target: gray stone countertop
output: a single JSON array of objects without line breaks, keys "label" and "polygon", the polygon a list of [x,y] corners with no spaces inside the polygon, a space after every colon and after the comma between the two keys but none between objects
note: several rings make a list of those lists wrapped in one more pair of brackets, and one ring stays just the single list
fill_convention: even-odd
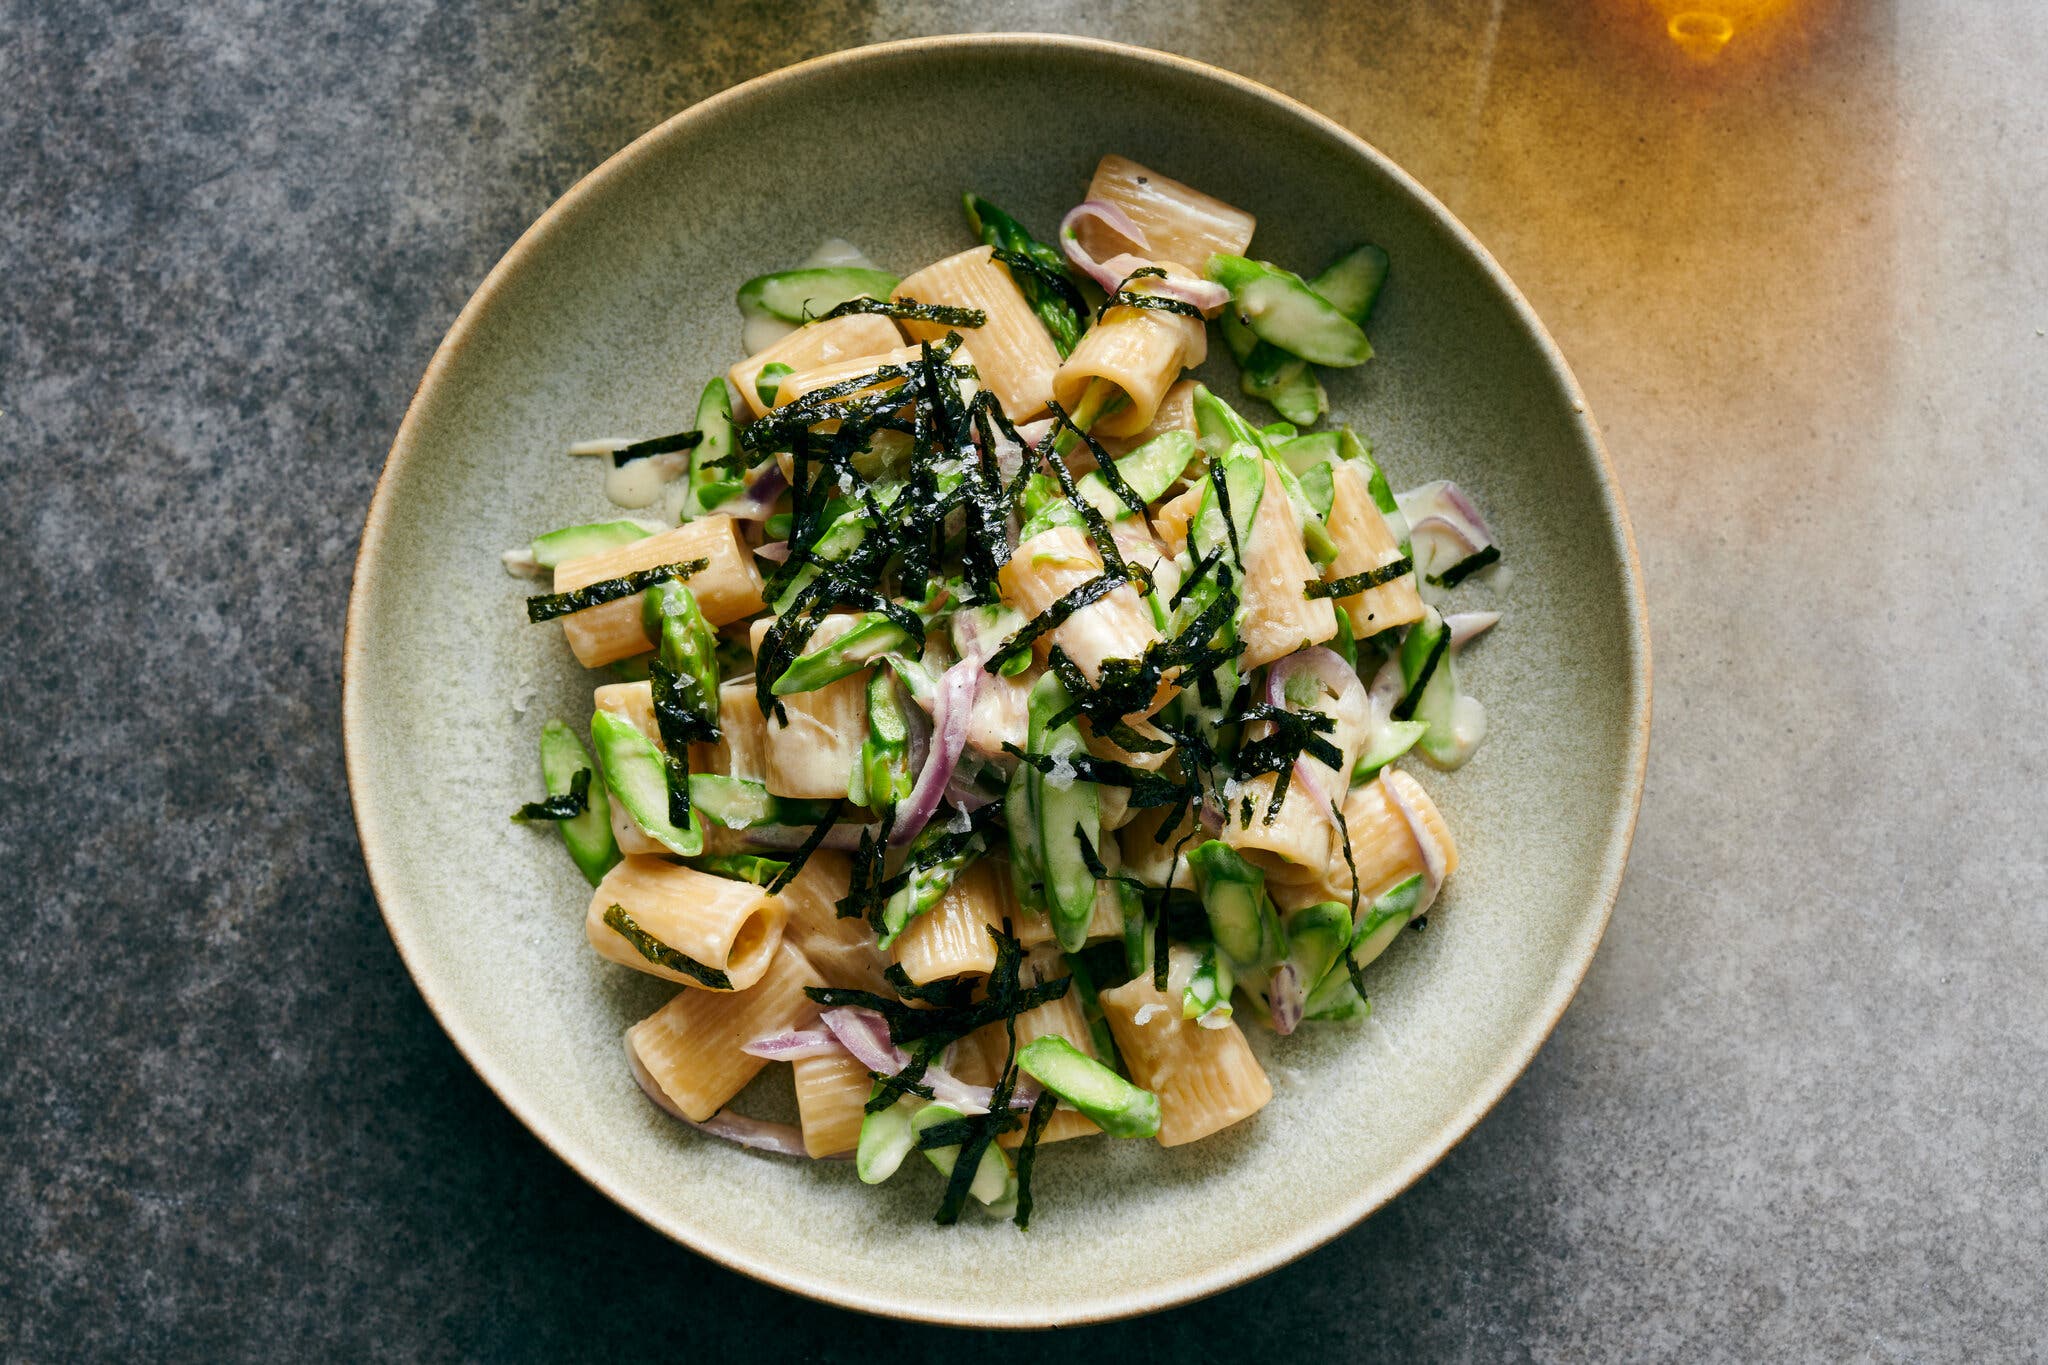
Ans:
[{"label": "gray stone countertop", "polygon": [[[1261,1357],[2021,1359],[2048,1353],[2048,894],[2041,623],[2048,601],[2047,7],[2018,0],[1454,0],[1376,4],[814,4],[0,0],[0,537],[14,566],[1,605],[0,1358],[558,1358],[695,1353],[814,1359]],[[412,386],[468,293],[526,224],[602,157],[693,100],[799,57],[910,34],[997,27],[1062,29],[1163,47],[1242,71],[1327,111],[1407,165],[1489,244],[1561,340],[1610,439],[1646,567],[1657,671],[1655,736],[1634,859],[1604,947],[1555,1037],[1498,1109],[1425,1180],[1351,1235],[1263,1281],[1156,1319],[1017,1341],[899,1327],[786,1297],[676,1249],[610,1205],[528,1135],[468,1071],[415,994],[376,915],[351,825],[338,726],[341,628],[361,515]],[[1732,15],[1736,35],[1712,62],[1685,57],[1664,31],[1682,9]]]}]

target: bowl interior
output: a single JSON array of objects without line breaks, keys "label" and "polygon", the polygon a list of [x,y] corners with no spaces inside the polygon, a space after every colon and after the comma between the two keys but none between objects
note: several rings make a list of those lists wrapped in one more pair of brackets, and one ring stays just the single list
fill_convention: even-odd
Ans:
[{"label": "bowl interior", "polygon": [[[1616,890],[1640,784],[1648,700],[1644,627],[1624,519],[1577,389],[1519,297],[1461,229],[1397,170],[1336,128],[1257,86],[1174,59],[1070,39],[956,39],[864,50],[768,77],[701,105],[620,154],[553,208],[490,276],[438,354],[400,433],[369,519],[352,603],[345,704],[352,786],[367,859],[391,930],[430,1005],[487,1082],[564,1158],[637,1215],[707,1255],[788,1288],[864,1309],[959,1323],[1033,1325],[1115,1316],[1190,1298],[1270,1268],[1336,1234],[1402,1188],[1468,1129],[1525,1065],[1584,972]],[[912,1168],[879,1190],[860,1186],[849,1166],[766,1159],[695,1136],[643,1101],[621,1058],[619,1033],[666,998],[666,986],[599,961],[582,940],[587,889],[552,834],[505,820],[536,788],[535,736],[548,716],[584,721],[592,687],[553,628],[531,627],[497,556],[540,531],[606,514],[594,465],[561,455],[573,439],[686,428],[698,387],[739,355],[733,291],[746,276],[800,260],[826,235],[844,235],[899,273],[969,245],[958,196],[975,188],[1047,234],[1112,149],[1256,212],[1256,253],[1309,271],[1362,237],[1384,245],[1394,266],[1371,327],[1377,358],[1329,381],[1334,411],[1366,432],[1398,486],[1446,476],[1475,491],[1505,545],[1512,582],[1462,593],[1507,618],[1464,664],[1493,732],[1460,773],[1417,772],[1445,810],[1465,859],[1426,932],[1407,934],[1369,973],[1375,1007],[1368,1023],[1258,1039],[1277,1097],[1257,1119],[1188,1149],[1096,1140],[1045,1149],[1030,1233],[971,1216],[952,1231],[932,1226],[936,1175]],[[789,1103],[784,1079],[745,1101],[767,1111]]]}]

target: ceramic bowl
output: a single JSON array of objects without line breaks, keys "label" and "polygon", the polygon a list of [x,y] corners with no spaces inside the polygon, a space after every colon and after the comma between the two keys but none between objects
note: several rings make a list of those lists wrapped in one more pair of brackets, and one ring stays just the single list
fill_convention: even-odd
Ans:
[{"label": "ceramic bowl", "polygon": [[[1577,383],[1527,303],[1472,235],[1397,166],[1340,126],[1254,82],[1155,51],[1048,36],[973,36],[888,44],[819,59],[751,81],[692,107],[615,155],[548,210],[484,280],[433,359],[397,436],[367,518],[349,613],[344,712],[350,779],[365,858],[391,934],[428,1004],[482,1078],[547,1145],[624,1208],[701,1254],[786,1289],[874,1313],[956,1324],[1033,1327],[1129,1315],[1192,1299],[1273,1269],[1348,1229],[1411,1183],[1476,1123],[1530,1061],[1586,972],[1618,889],[1645,767],[1650,675],[1639,574],[1618,489]],[[971,1215],[951,1230],[932,1225],[937,1177],[921,1167],[868,1189],[845,1163],[801,1163],[733,1149],[678,1125],[645,1100],[627,1071],[619,1035],[666,998],[663,983],[600,961],[584,943],[586,887],[553,835],[505,819],[537,790],[536,735],[547,716],[584,722],[592,687],[553,628],[530,627],[498,556],[540,531],[606,514],[593,463],[562,456],[573,439],[687,428],[698,388],[740,354],[734,288],[750,275],[799,261],[826,235],[846,236],[898,273],[971,245],[958,200],[971,187],[1048,235],[1105,151],[1121,152],[1257,213],[1256,254],[1310,270],[1363,237],[1385,246],[1394,265],[1371,325],[1377,358],[1329,381],[1334,412],[1366,432],[1398,485],[1449,476],[1476,493],[1507,550],[1511,583],[1460,591],[1506,620],[1466,655],[1465,675],[1491,714],[1491,737],[1461,772],[1418,771],[1453,826],[1464,861],[1437,910],[1370,969],[1371,1020],[1258,1039],[1277,1093],[1264,1112],[1210,1140],[1176,1149],[1102,1139],[1045,1148],[1030,1231]],[[790,1104],[786,1069],[743,1101],[768,1113]]]}]

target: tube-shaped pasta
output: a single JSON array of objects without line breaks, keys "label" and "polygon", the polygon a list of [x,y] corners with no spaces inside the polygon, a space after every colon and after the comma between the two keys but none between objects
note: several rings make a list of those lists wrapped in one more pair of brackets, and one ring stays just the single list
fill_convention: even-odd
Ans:
[{"label": "tube-shaped pasta", "polygon": [[[1185,855],[1207,837],[1196,827],[1191,812],[1184,811],[1163,842],[1155,837],[1173,810],[1169,807],[1139,809],[1117,836],[1125,872],[1152,887],[1166,887],[1171,874],[1173,888],[1193,893],[1196,889],[1192,871]],[[1176,865],[1175,848],[1186,838]]]},{"label": "tube-shaped pasta", "polygon": [[[1388,799],[1381,782],[1393,782],[1444,853],[1446,878],[1458,865],[1457,849],[1441,814],[1420,783],[1402,769],[1389,769],[1377,780],[1354,788],[1343,805],[1353,861],[1357,865],[1361,904],[1366,904],[1407,877],[1427,872],[1423,854],[1405,816]],[[1289,867],[1269,871],[1267,889],[1282,909],[1295,909],[1329,900],[1349,901],[1353,881],[1340,850],[1321,868]]]},{"label": "tube-shaped pasta", "polygon": [[[1288,865],[1320,872],[1333,860],[1341,861],[1341,849],[1337,848],[1334,814],[1323,805],[1327,796],[1343,803],[1352,769],[1371,737],[1371,705],[1363,688],[1354,688],[1341,698],[1322,700],[1316,706],[1334,722],[1326,737],[1340,752],[1340,764],[1334,768],[1311,758],[1308,765],[1326,796],[1313,795],[1297,777],[1291,779],[1284,799],[1270,823],[1265,818],[1277,784],[1276,774],[1261,774],[1244,783],[1230,805],[1223,838],[1268,873]],[[1273,730],[1268,722],[1256,722],[1245,731],[1248,741],[1262,738]],[[1250,819],[1246,819],[1243,798],[1250,797]]]},{"label": "tube-shaped pasta", "polygon": [[759,417],[768,409],[757,390],[761,371],[771,364],[788,366],[791,371],[800,372],[889,352],[902,346],[903,337],[891,319],[873,314],[860,314],[808,323],[772,345],[732,366],[728,377],[751,416]]},{"label": "tube-shaped pasta", "polygon": [[[891,297],[983,310],[987,318],[983,326],[966,332],[982,386],[993,392],[1012,422],[1023,422],[1042,413],[1052,392],[1052,376],[1061,360],[1049,336],[1007,270],[992,259],[993,247],[981,246],[934,263],[900,282]],[[942,324],[906,319],[901,326],[914,340],[937,341],[952,329]]]},{"label": "tube-shaped pasta", "polygon": [[[594,689],[594,708],[616,715],[632,724],[658,748],[663,748],[653,710],[651,683],[644,681],[607,684]],[[621,801],[608,801],[609,818],[620,852],[627,856],[666,853],[666,846],[646,833]]]},{"label": "tube-shaped pasta", "polygon": [[[1399,542],[1370,497],[1366,479],[1351,464],[1339,463],[1332,468],[1333,499],[1326,527],[1338,547],[1338,556],[1322,571],[1325,582],[1342,579],[1396,562],[1401,557]],[[1392,581],[1339,600],[1336,606],[1347,613],[1354,635],[1363,638],[1422,619],[1424,610],[1413,572]]]},{"label": "tube-shaped pasta", "polygon": [[1104,435],[1133,435],[1152,423],[1169,389],[1180,379],[1184,369],[1200,365],[1207,356],[1206,330],[1201,319],[1152,308],[1113,306],[1083,337],[1052,378],[1052,396],[1071,413],[1081,402],[1088,389],[1097,379],[1112,383],[1124,396],[1126,404],[1099,417],[1091,430]]},{"label": "tube-shaped pasta", "polygon": [[[948,1071],[968,1084],[992,1086],[998,1079],[1008,1054],[1009,1041],[1004,1023],[993,1023],[956,1042]],[[1099,1134],[1101,1130],[1091,1119],[1061,1102],[1040,1137],[1040,1144]],[[998,1136],[997,1142],[1005,1148],[1015,1150],[1026,1135],[1021,1127]],[[1017,1045],[1021,1048],[1027,1040],[1021,1024],[1024,1017],[1020,1015]],[[1084,1046],[1080,1041],[1070,1039],[1078,1047]],[[1018,1116],[1021,1121],[1026,1115],[1020,1110]]]},{"label": "tube-shaped pasta", "polygon": [[595,951],[611,961],[697,989],[710,989],[689,975],[651,960],[604,918],[613,905],[620,907],[646,935],[708,967],[727,973],[734,992],[749,990],[766,974],[781,943],[786,915],[782,902],[751,883],[721,878],[651,857],[629,855],[611,869],[594,890],[586,918],[586,934]]},{"label": "tube-shaped pasta", "polygon": [[[1123,927],[1121,902],[1112,881],[1099,881],[1086,932],[1086,940],[1091,943],[1121,937]],[[1044,912],[1019,907],[1011,918],[1019,944],[1029,949],[1052,942],[1055,936],[1048,917]],[[1099,852],[1112,872],[1119,862],[1115,842],[1106,840]]]},{"label": "tube-shaped pasta", "polygon": [[[690,745],[689,762],[691,772],[761,781],[766,765],[767,723],[760,711],[752,679],[722,682],[719,691],[720,713],[720,739],[715,743],[697,742]],[[651,689],[648,690],[648,704],[651,714]]]},{"label": "tube-shaped pasta", "polygon": [[[899,345],[887,351],[797,370],[781,378],[775,390],[773,408],[783,407],[812,392],[874,371],[884,366],[899,366],[914,363],[921,358],[919,347]],[[863,392],[903,383],[901,379],[888,379],[856,391]],[[956,354],[956,363],[966,363]]]},{"label": "tube-shaped pasta", "polygon": [[1027,742],[1029,692],[1040,670],[1033,666],[1015,677],[983,676],[977,690],[967,729],[967,745],[978,753],[992,758],[1004,755],[1006,742],[1022,748]]},{"label": "tube-shaped pasta", "polygon": [[1176,555],[1185,549],[1189,524],[1196,514],[1208,489],[1206,481],[1196,481],[1154,510],[1152,520],[1155,535]]},{"label": "tube-shaped pasta", "polygon": [[801,1129],[807,1154],[816,1159],[853,1151],[858,1144],[866,1102],[874,1083],[865,1067],[844,1053],[797,1057],[793,1062],[794,1081]]},{"label": "tube-shaped pasta", "polygon": [[1001,926],[1005,915],[1016,915],[1007,876],[997,878],[998,867],[992,859],[980,858],[957,876],[933,909],[911,920],[892,945],[893,957],[914,983],[923,984],[945,978],[988,975],[995,968],[995,943],[988,929]]},{"label": "tube-shaped pasta", "polygon": [[[709,563],[687,581],[707,620],[719,626],[751,615],[763,609],[762,580],[750,551],[741,543],[733,517],[714,513],[660,533],[557,565],[554,573],[553,590],[561,592],[669,564],[703,558]],[[564,635],[580,663],[592,669],[652,649],[655,643],[643,627],[641,596],[637,594],[562,616]]]},{"label": "tube-shaped pasta", "polygon": [[887,961],[868,922],[860,916],[841,917],[836,903],[847,895],[850,885],[850,861],[845,854],[819,849],[779,894],[787,915],[784,938],[803,952],[828,985],[884,993],[892,991],[884,976]]},{"label": "tube-shaped pasta", "polygon": [[1303,647],[1331,639],[1337,632],[1335,610],[1326,599],[1306,599],[1304,588],[1322,577],[1306,553],[1299,524],[1276,470],[1269,464],[1265,470],[1265,489],[1242,552],[1244,572],[1241,587],[1240,635],[1246,646],[1240,665],[1247,670],[1276,660]]},{"label": "tube-shaped pasta", "polygon": [[1252,1115],[1272,1098],[1271,1085],[1234,1020],[1213,1029],[1182,1017],[1181,996],[1197,963],[1194,951],[1177,945],[1171,951],[1167,992],[1156,991],[1148,971],[1121,986],[1099,993],[1105,1016],[1133,1083],[1158,1095],[1161,1109],[1160,1145],[1171,1147],[1200,1139]]},{"label": "tube-shaped pasta", "polygon": [[[1177,431],[1197,433],[1197,425],[1193,411],[1193,397],[1197,382],[1192,379],[1182,379],[1172,385],[1160,399],[1150,423],[1136,433],[1120,436],[1096,433],[1104,446],[1112,455],[1123,456],[1161,435]],[[1183,476],[1183,482],[1199,483],[1201,470],[1207,466],[1198,458]]]},{"label": "tube-shaped pasta", "polygon": [[[1147,235],[1150,255],[1159,260],[1176,262],[1199,275],[1212,254],[1244,255],[1256,226],[1255,216],[1117,154],[1103,156],[1089,184],[1087,198],[1117,204]],[[1099,258],[1127,248],[1116,235],[1089,220],[1080,226],[1081,239]]]},{"label": "tube-shaped pasta", "polygon": [[814,1023],[820,1008],[803,993],[805,987],[824,984],[803,956],[788,944],[778,946],[768,972],[753,989],[739,992],[682,991],[668,1004],[627,1031],[628,1047],[659,1089],[692,1121],[706,1121],[750,1082],[766,1063],[740,1050],[752,1040]]},{"label": "tube-shaped pasta", "polygon": [[[1071,590],[1103,573],[1103,561],[1084,531],[1072,526],[1055,526],[1022,543],[998,574],[1004,599],[1030,618],[1038,615]],[[1160,636],[1149,611],[1134,587],[1126,583],[1073,613],[1050,634],[1052,642],[1058,644],[1092,682],[1098,680],[1103,663],[1110,658],[1137,658]],[[1164,682],[1143,714],[1149,715],[1170,699],[1176,688]]]},{"label": "tube-shaped pasta", "polygon": [[[868,733],[866,691],[867,669],[810,691],[780,697],[787,723],[768,716],[764,722],[765,748],[764,783],[771,794],[805,799],[841,797],[847,793],[849,778]],[[857,620],[852,614],[838,613],[823,619],[805,647],[819,650],[844,634]],[[753,623],[751,643],[756,653],[775,618],[765,617]]]}]

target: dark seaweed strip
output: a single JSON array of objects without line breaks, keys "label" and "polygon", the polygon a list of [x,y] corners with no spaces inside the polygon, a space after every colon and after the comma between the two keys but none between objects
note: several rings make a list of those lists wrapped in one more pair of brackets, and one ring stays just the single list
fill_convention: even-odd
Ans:
[{"label": "dark seaweed strip", "polygon": [[568,820],[584,812],[588,807],[588,795],[592,774],[589,768],[579,768],[573,776],[568,793],[552,795],[542,801],[525,803],[511,818],[518,822]]},{"label": "dark seaweed strip", "polygon": [[1129,805],[1134,808],[1157,808],[1183,800],[1188,789],[1187,783],[1111,759],[1101,758],[1082,751],[1067,755],[1063,760],[1048,754],[1031,754],[1006,741],[1003,749],[1019,760],[1046,774],[1056,771],[1063,761],[1071,767],[1078,781],[1130,789]]},{"label": "dark seaweed strip", "polygon": [[717,742],[721,735],[714,714],[705,706],[716,707],[715,698],[697,698],[696,680],[692,675],[678,673],[657,658],[649,666],[654,711],[663,744],[673,750],[694,742]]},{"label": "dark seaweed strip", "polygon": [[643,458],[693,449],[703,441],[703,432],[692,430],[635,442],[612,452],[614,468],[621,467]]},{"label": "dark seaweed strip", "polygon": [[[1354,933],[1356,928],[1360,909],[1360,893],[1357,870],[1348,830],[1348,823],[1338,803],[1333,800],[1331,806],[1339,833],[1345,862],[1351,876],[1350,913]],[[1352,985],[1362,1002],[1368,999],[1362,976],[1362,969],[1354,960],[1348,936],[1343,951],[1343,959]]]},{"label": "dark seaweed strip", "polygon": [[[1079,514],[1105,566],[1105,570],[1127,581],[1134,581],[1134,575],[1123,559],[1107,520],[1099,510],[1079,493],[1077,483],[1054,444],[1061,425],[1087,441],[1087,433],[1076,425],[1060,404],[1054,402],[1047,404],[1053,414],[1054,426],[1048,430],[1036,453],[1039,461],[1051,468],[1067,500]],[[1150,592],[1150,575],[1145,574],[1141,592]]]},{"label": "dark seaweed strip", "polygon": [[[1166,902],[1162,900],[1155,931],[1152,979],[1155,991],[1165,992],[1168,982],[1168,961],[1170,950],[1169,924]],[[1198,816],[1189,831],[1176,843],[1170,864],[1167,885],[1169,892],[1177,877],[1179,864],[1185,847],[1199,827]]]},{"label": "dark seaweed strip", "polygon": [[694,733],[701,730],[701,716],[683,707],[678,696],[677,674],[656,658],[650,665],[650,681],[654,710],[663,750],[662,756],[667,790],[669,824],[684,829],[690,822],[690,801],[688,747]]},{"label": "dark seaweed strip", "polygon": [[1084,442],[1095,460],[1098,473],[1115,496],[1135,515],[1142,518],[1146,515],[1146,505],[1117,468],[1116,461],[1101,443],[1087,431],[1074,424],[1062,408],[1053,403],[1055,421],[1064,424]]},{"label": "dark seaweed strip", "polygon": [[1391,718],[1398,721],[1407,721],[1411,719],[1422,694],[1447,651],[1450,634],[1449,630],[1440,628],[1437,638],[1425,659],[1413,684],[1391,710]]},{"label": "dark seaweed strip", "polygon": [[916,320],[949,327],[981,328],[987,322],[986,313],[981,309],[943,305],[927,305],[907,296],[889,301],[860,297],[844,301],[823,315],[820,321],[858,314],[873,314],[900,320]]},{"label": "dark seaweed strip", "polygon": [[1304,588],[1304,597],[1311,600],[1325,598],[1342,598],[1387,584],[1413,571],[1414,565],[1412,558],[1405,555],[1388,564],[1332,581],[1309,581]]},{"label": "dark seaweed strip", "polygon": [[1243,745],[1232,760],[1232,772],[1241,779],[1263,774],[1283,772],[1304,754],[1333,768],[1342,768],[1342,753],[1333,742],[1322,737],[1334,728],[1334,721],[1326,714],[1313,710],[1294,711],[1264,703],[1255,703],[1244,707],[1242,718],[1247,721],[1267,721],[1275,726],[1273,733]]},{"label": "dark seaweed strip", "polygon": [[1167,278],[1167,271],[1155,266],[1147,266],[1133,271],[1122,280],[1097,311],[1096,320],[1099,324],[1110,309],[1122,306],[1146,308],[1192,317],[1198,321],[1205,321],[1204,316],[1199,309],[1186,301],[1159,294],[1133,291],[1128,288],[1132,281],[1143,278]]},{"label": "dark seaweed strip", "polygon": [[996,674],[1011,660],[1028,651],[1039,637],[1058,627],[1077,611],[1105,597],[1117,588],[1123,586],[1126,580],[1106,572],[1078,584],[1018,630],[984,665],[985,672]]},{"label": "dark seaweed strip", "polygon": [[810,856],[817,850],[838,820],[844,804],[844,798],[836,798],[822,820],[812,829],[803,842],[791,855],[787,866],[766,889],[770,895],[777,893],[798,875]]},{"label": "dark seaweed strip", "polygon": [[[1197,673],[1198,684],[1217,666],[1241,653],[1244,645],[1212,646],[1206,642],[1220,632],[1236,612],[1237,598],[1225,585],[1217,597],[1172,639],[1152,641],[1138,660],[1119,658],[1104,660],[1092,685],[1056,644],[1048,658],[1070,692],[1070,704],[1048,722],[1053,728],[1078,715],[1086,715],[1099,734],[1130,734],[1122,718],[1149,705],[1170,667]],[[1157,747],[1143,742],[1135,745],[1116,739],[1119,744],[1133,752],[1156,751]]]},{"label": "dark seaweed strip", "polygon": [[1017,1205],[1014,1221],[1020,1229],[1028,1229],[1033,1203],[1031,1191],[1031,1177],[1040,1139],[1057,1107],[1059,1097],[1052,1090],[1043,1090],[1033,1103],[1023,1141],[1016,1153]]},{"label": "dark seaweed strip", "polygon": [[603,914],[603,922],[624,937],[642,957],[655,964],[683,974],[712,989],[732,990],[732,983],[726,972],[708,966],[676,950],[648,933],[619,904],[612,904]]},{"label": "dark seaweed strip", "polygon": [[1444,589],[1454,587],[1472,574],[1498,561],[1501,556],[1497,546],[1487,545],[1473,554],[1453,565],[1442,574],[1429,576],[1429,582]]},{"label": "dark seaweed strip", "polygon": [[932,1087],[923,1080],[931,1061],[943,1047],[944,1043],[932,1043],[911,1050],[908,1061],[901,1071],[888,1075],[869,1073],[879,1084],[864,1106],[864,1113],[874,1113],[886,1109],[908,1092],[929,1100],[935,1097]]},{"label": "dark seaweed strip", "polygon": [[[1055,294],[1074,312],[1077,320],[1088,311],[1085,300],[1079,289],[1063,271],[1051,268],[1023,253],[996,248],[992,258],[1011,268],[1013,272],[1021,270]],[[1024,281],[1018,281],[1027,294],[1031,291]]]},{"label": "dark seaweed strip", "polygon": [[991,390],[977,394],[968,412],[976,437],[977,457],[968,463],[963,486],[967,516],[962,547],[962,574],[979,600],[995,600],[1000,598],[999,572],[1011,556],[1008,528],[1009,506],[995,452],[997,436],[989,413],[995,402]]},{"label": "dark seaweed strip", "polygon": [[527,597],[527,607],[530,623],[542,622],[634,595],[666,579],[686,580],[709,565],[707,559],[699,558],[660,566],[597,582],[569,591]]},{"label": "dark seaweed strip", "polygon": [[[957,1220],[982,1158],[997,1136],[1020,1126],[1009,1110],[1017,1081],[1015,1020],[1021,999],[1019,975],[1023,955],[1021,946],[1008,930],[1008,919],[1003,929],[989,928],[990,936],[996,940],[996,963],[989,980],[989,1004],[997,1007],[1006,1026],[1007,1048],[1003,1070],[992,1091],[988,1112],[972,1120],[976,1131],[963,1142],[935,1221],[945,1226]],[[1072,978],[1062,978],[1063,986]]]},{"label": "dark seaweed strip", "polygon": [[1220,546],[1197,559],[1194,567],[1178,587],[1168,602],[1168,611],[1177,610],[1190,591],[1204,580],[1221,559],[1223,551]]},{"label": "dark seaweed strip", "polygon": [[834,905],[839,918],[864,918],[877,935],[884,934],[883,910],[886,898],[880,891],[889,837],[895,820],[896,807],[892,805],[885,812],[878,832],[863,829],[853,858],[848,894]]},{"label": "dark seaweed strip", "polygon": [[918,1135],[915,1145],[921,1150],[960,1145],[980,1131],[981,1125],[975,1116],[964,1116],[957,1119],[943,1121],[935,1124]]},{"label": "dark seaweed strip", "polygon": [[884,971],[884,977],[903,999],[950,1008],[962,1008],[971,1002],[973,983],[957,979],[946,979],[923,985],[913,982],[901,965],[891,963]]},{"label": "dark seaweed strip", "polygon": [[1232,554],[1232,561],[1242,566],[1243,556],[1237,533],[1222,461],[1212,460],[1208,469],[1208,478],[1216,496],[1218,509],[1222,516]]}]

